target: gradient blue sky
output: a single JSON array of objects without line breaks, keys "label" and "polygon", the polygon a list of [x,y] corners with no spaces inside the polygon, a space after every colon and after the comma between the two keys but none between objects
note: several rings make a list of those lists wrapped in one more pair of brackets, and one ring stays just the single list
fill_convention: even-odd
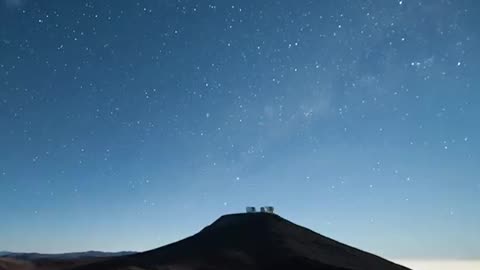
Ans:
[{"label": "gradient blue sky", "polygon": [[336,1],[164,1],[1,0],[0,13],[0,250],[50,252],[94,250],[148,250],[192,234],[223,214],[242,211],[246,205],[275,205],[280,215],[323,234],[389,258],[428,259],[480,259],[480,102],[479,1]]}]

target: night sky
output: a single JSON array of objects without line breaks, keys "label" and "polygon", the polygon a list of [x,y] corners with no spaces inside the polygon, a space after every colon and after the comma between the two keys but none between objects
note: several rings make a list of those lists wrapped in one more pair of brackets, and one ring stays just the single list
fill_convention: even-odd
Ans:
[{"label": "night sky", "polygon": [[233,1],[221,0],[187,1],[0,0],[0,250],[42,252],[144,250],[154,248],[193,234],[223,214],[243,211],[245,206],[274,205],[280,215],[330,237],[389,258],[436,259],[480,259],[480,2],[472,0],[284,1]]}]

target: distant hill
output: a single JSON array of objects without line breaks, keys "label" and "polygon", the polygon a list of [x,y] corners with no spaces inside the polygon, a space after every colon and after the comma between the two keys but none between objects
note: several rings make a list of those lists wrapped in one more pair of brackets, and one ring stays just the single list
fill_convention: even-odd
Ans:
[{"label": "distant hill", "polygon": [[24,253],[0,252],[0,270],[59,270],[68,269],[85,264],[89,264],[118,256],[124,256],[133,254],[136,252],[107,252],[89,251],[87,252],[57,254]]},{"label": "distant hill", "polygon": [[53,254],[31,253],[22,253],[4,252],[0,252],[0,257],[9,258],[28,261],[42,259],[55,259],[59,260],[62,259],[66,260],[86,258],[100,258],[111,257],[124,256],[134,254],[137,252],[126,251],[118,252],[111,252],[89,251],[86,252],[65,253],[59,254]]},{"label": "distant hill", "polygon": [[237,214],[223,216],[212,224],[193,236],[160,248],[141,253],[125,256],[112,258],[74,268],[76,270],[202,270],[218,270],[222,269],[237,270],[260,270],[289,269],[316,270],[404,270],[408,269],[374,255],[346,245],[316,233],[273,214],[259,213]]},{"label": "distant hill", "polygon": [[63,270],[70,269],[82,265],[95,263],[105,259],[106,258],[95,258],[75,259],[71,260],[67,259],[38,259],[29,261],[11,258],[5,257],[0,257],[0,270]]}]

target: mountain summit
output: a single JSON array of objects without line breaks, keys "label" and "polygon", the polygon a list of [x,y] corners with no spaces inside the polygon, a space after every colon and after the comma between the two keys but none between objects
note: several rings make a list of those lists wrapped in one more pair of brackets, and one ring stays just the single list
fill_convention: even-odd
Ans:
[{"label": "mountain summit", "polygon": [[228,269],[257,270],[269,269],[340,270],[408,270],[408,269],[374,255],[343,244],[295,224],[275,214],[263,213],[247,213],[226,215],[221,217],[213,223],[194,235],[174,243],[149,251],[128,256],[119,257],[80,267],[75,270],[101,270],[140,269],[201,270]]}]

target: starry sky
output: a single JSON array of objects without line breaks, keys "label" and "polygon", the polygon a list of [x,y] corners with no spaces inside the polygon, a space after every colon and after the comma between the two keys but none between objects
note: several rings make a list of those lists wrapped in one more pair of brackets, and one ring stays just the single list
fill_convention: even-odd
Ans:
[{"label": "starry sky", "polygon": [[480,4],[473,0],[282,1],[180,0],[135,1],[51,0],[0,0],[0,250],[48,252],[95,250],[148,250],[195,233],[224,213],[240,212],[248,205],[274,205],[281,216],[338,240],[390,258],[427,259],[480,259],[480,172],[480,72]]}]

